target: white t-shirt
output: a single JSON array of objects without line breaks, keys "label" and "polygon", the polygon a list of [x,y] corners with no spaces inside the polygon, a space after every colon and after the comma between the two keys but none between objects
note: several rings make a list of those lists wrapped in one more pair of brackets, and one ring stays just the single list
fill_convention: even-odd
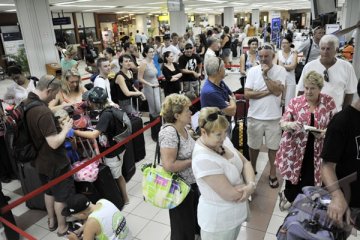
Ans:
[{"label": "white t-shirt", "polygon": [[[321,91],[321,92],[333,97],[337,108],[337,111],[341,111],[345,95],[346,94],[353,94],[357,92],[357,86],[358,82],[355,73],[354,69],[350,63],[341,59],[337,59],[336,63],[328,69],[329,82],[324,81],[324,86]],[[325,67],[321,63],[319,58],[305,65],[297,87],[299,91],[304,91],[304,84],[303,80],[307,73],[313,70],[324,76]]]},{"label": "white t-shirt", "polygon": [[99,75],[95,78],[94,83],[94,87],[99,87],[104,88],[108,95],[108,101],[111,102],[112,102],[111,95],[110,83],[108,78],[106,78],[106,79]]},{"label": "white t-shirt", "polygon": [[239,226],[247,217],[247,209],[246,202],[239,203],[226,201],[219,196],[203,179],[203,177],[213,175],[225,175],[231,185],[235,186],[244,183],[242,175],[243,163],[228,137],[224,142],[224,146],[230,149],[234,153],[234,157],[228,160],[217,154],[216,154],[211,150],[196,143],[192,155],[192,167],[195,178],[201,194],[198,206],[198,223],[202,230],[209,232],[215,232],[229,230]]},{"label": "white t-shirt", "polygon": [[135,42],[137,43],[141,43],[141,34],[137,33],[136,35],[135,33]]},{"label": "white t-shirt", "polygon": [[[260,120],[275,120],[281,118],[282,114],[281,103],[281,95],[278,97],[272,94],[265,97],[258,99],[250,99],[249,104],[248,117]],[[267,86],[263,77],[262,72],[261,65],[257,65],[249,69],[249,71],[247,74],[247,79],[245,84],[245,88],[251,89],[254,91],[261,91],[268,90]],[[273,65],[269,71],[268,70],[267,76],[272,80],[279,80],[285,87],[286,77],[286,71],[284,67],[277,65]]]},{"label": "white t-shirt", "polygon": [[179,57],[180,52],[181,53],[179,49],[178,49],[174,46],[170,44],[168,47],[164,46],[162,47],[161,51],[161,55],[163,58],[163,54],[168,51],[172,52],[174,56],[174,61],[172,62],[177,62]]},{"label": "white t-shirt", "polygon": [[[310,62],[318,58],[319,58],[320,54],[320,49],[319,45],[315,43],[316,42],[312,40],[311,48],[309,56],[308,62]],[[310,39],[304,42],[297,48],[297,52],[301,53],[302,51],[303,55],[302,61],[305,63],[307,56],[307,55],[309,51],[310,43]]]},{"label": "white t-shirt", "polygon": [[141,42],[143,43],[147,43],[148,37],[144,34],[142,34],[141,37]]}]

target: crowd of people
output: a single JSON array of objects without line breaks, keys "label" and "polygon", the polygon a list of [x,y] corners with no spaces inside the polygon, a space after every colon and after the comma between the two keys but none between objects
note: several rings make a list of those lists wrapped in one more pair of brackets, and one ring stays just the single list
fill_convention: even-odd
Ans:
[{"label": "crowd of people", "polygon": [[[136,31],[135,42],[125,41],[121,54],[108,47],[97,59],[86,55],[87,70],[93,81],[90,91],[84,87],[78,70],[79,64],[74,59],[74,47],[69,45],[63,53],[61,79],[46,74],[36,82],[26,79],[15,65],[8,74],[15,81],[4,97],[8,104],[37,101],[43,104],[29,110],[26,116],[29,132],[38,151],[35,164],[43,184],[60,176],[71,168],[64,145],[69,133],[85,139],[98,139],[102,151],[116,144],[114,137],[117,124],[107,109],[121,109],[131,116],[137,114],[134,99],[139,98],[147,102],[150,119],[161,115],[164,123],[158,137],[162,165],[166,171],[177,173],[191,186],[191,191],[179,206],[169,211],[172,240],[179,239],[228,240],[237,238],[241,225],[250,215],[249,203],[256,190],[257,161],[264,138],[270,166],[268,177],[269,188],[277,189],[280,185],[279,177],[285,180],[285,189],[279,193],[281,211],[288,210],[303,186],[326,186],[333,198],[328,209],[329,217],[340,224],[343,216],[349,212],[352,224],[359,228],[360,210],[359,179],[350,183],[350,202],[341,190],[344,186],[337,181],[355,172],[359,178],[360,134],[360,100],[353,101],[354,94],[360,95],[360,87],[353,66],[347,61],[336,57],[340,42],[335,35],[324,35],[324,29],[320,27],[314,29],[314,36],[294,50],[291,35],[283,37],[279,51],[269,44],[260,45],[258,38],[251,38],[247,43],[250,49],[240,55],[240,81],[245,98],[249,101],[247,120],[247,134],[250,159],[246,159],[230,142],[232,117],[236,114],[237,106],[235,95],[225,83],[226,70],[232,62],[230,45],[233,40],[231,32],[235,30],[225,26],[194,36],[190,30],[183,36],[173,33],[160,38],[151,39]],[[65,216],[71,216],[87,221],[82,229],[84,240],[102,236],[112,239],[130,239],[131,232],[126,225],[125,219],[112,203],[103,199],[93,204],[82,195],[75,194],[74,180],[69,178],[46,191],[45,198],[49,231],[57,231],[58,237],[69,234]],[[79,106],[85,103],[90,110],[100,112],[97,123],[91,131],[73,130],[73,119],[67,117],[62,120],[59,129],[52,113],[69,106]],[[102,158],[120,187],[125,204],[129,203],[125,180],[121,173],[125,148],[120,148]],[[198,119],[198,137],[194,137],[191,127],[191,100],[200,97],[201,109]],[[303,53],[306,62],[299,81],[296,86],[295,69],[298,63],[298,53]],[[109,218],[116,215],[120,228],[109,226]],[[78,239],[78,234],[70,233],[69,239]],[[270,30],[268,25],[264,35],[267,40]],[[165,96],[162,102],[161,87]]]}]

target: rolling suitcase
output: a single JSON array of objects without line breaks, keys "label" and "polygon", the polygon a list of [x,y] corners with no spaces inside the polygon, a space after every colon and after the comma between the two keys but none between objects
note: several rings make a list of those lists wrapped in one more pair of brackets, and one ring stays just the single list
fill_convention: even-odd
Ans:
[{"label": "rolling suitcase", "polygon": [[[4,230],[6,238],[10,240],[18,240],[19,238],[19,234],[7,226],[3,224],[4,226]],[[13,224],[16,225],[16,223],[13,215],[11,211],[8,212],[3,214],[2,213],[2,217]],[[4,195],[0,188],[0,208],[4,207],[4,206],[8,205],[8,202],[6,200]],[[1,222],[0,225],[0,239],[2,239],[1,232]],[[1,185],[0,187],[1,189]]]},{"label": "rolling suitcase", "polygon": [[124,205],[124,199],[123,199],[121,191],[116,181],[113,177],[109,167],[103,164],[99,164],[99,171],[97,180],[93,183],[96,188],[97,191],[101,197],[106,199],[110,201],[121,211]]},{"label": "rolling suitcase", "polygon": [[[143,133],[139,135],[132,140],[134,151],[135,162],[138,162],[144,159],[146,155],[145,144],[144,134]],[[136,116],[128,115],[130,119],[132,127],[132,133],[134,133],[138,131],[143,128],[143,122],[141,118],[141,117]],[[138,105],[139,107],[138,101],[138,97],[136,100],[136,106],[137,112],[139,112]]]},{"label": "rolling suitcase", "polygon": [[131,141],[126,144],[126,148],[125,152],[123,156],[122,175],[127,183],[131,179],[132,178],[136,171],[135,160],[135,150],[133,145],[133,141]]},{"label": "rolling suitcase", "polygon": [[[160,122],[151,128],[151,137],[155,142],[157,141],[159,132],[160,132],[161,126],[162,124],[160,119]],[[149,115],[150,119],[150,123],[156,120],[159,116],[159,115],[154,116],[150,114]],[[153,87],[154,104],[154,106],[156,106],[155,89],[155,87]],[[161,100],[161,96],[160,89],[158,86],[160,97]],[[160,113],[160,108],[159,111]]]},{"label": "rolling suitcase", "polygon": [[[42,186],[42,184],[39,177],[38,171],[32,166],[30,162],[28,163],[18,163],[19,175],[19,179],[21,183],[23,194],[25,195]],[[45,204],[44,197],[44,193],[42,193],[26,201],[26,206],[30,209],[35,209],[44,210],[46,209]]]},{"label": "rolling suitcase", "polygon": [[244,97],[243,95],[237,94],[236,93],[237,104],[237,108],[236,113],[234,117],[235,125],[232,131],[231,140],[235,148],[239,150],[244,156],[246,159],[250,160],[249,153],[249,148],[247,144],[247,117],[246,119],[247,114],[248,102]]}]

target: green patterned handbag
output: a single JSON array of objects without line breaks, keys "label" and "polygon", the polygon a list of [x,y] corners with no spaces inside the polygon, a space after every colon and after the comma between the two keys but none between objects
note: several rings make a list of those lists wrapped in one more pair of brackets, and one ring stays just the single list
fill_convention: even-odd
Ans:
[{"label": "green patterned handbag", "polygon": [[[161,166],[156,164],[156,160],[159,165],[160,161],[160,149],[159,142],[157,142],[156,149],[155,158],[153,163],[144,164],[141,169],[143,173],[142,188],[144,199],[147,202],[157,207],[167,209],[171,209],[176,207],[181,204],[188,194],[191,188],[177,173],[168,172]],[[176,131],[178,138],[178,151],[180,146],[180,136]],[[167,125],[163,127],[171,126],[172,125]]]}]

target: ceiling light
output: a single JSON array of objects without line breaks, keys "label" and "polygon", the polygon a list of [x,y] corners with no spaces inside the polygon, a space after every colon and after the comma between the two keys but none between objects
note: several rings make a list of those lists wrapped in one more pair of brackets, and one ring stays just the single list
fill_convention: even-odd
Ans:
[{"label": "ceiling light", "polygon": [[[118,6],[110,6],[94,5],[59,5],[59,6],[64,7],[71,7],[86,8],[115,8]],[[57,4],[52,5],[54,6],[58,6]]]},{"label": "ceiling light", "polygon": [[16,5],[14,4],[1,4],[0,2],[0,6],[7,6],[14,7]]},{"label": "ceiling light", "polygon": [[16,9],[11,9],[9,10],[5,10],[5,12],[16,12]]},{"label": "ceiling light", "polygon": [[155,7],[141,6],[125,6],[124,8],[141,9],[159,9],[159,7]]},{"label": "ceiling light", "polygon": [[57,6],[70,4],[74,3],[87,2],[92,1],[90,0],[78,0],[77,1],[73,1],[63,2],[54,4],[52,4]]},{"label": "ceiling light", "polygon": [[218,0],[199,0],[202,2],[207,2],[220,3],[225,3],[228,1]]}]

